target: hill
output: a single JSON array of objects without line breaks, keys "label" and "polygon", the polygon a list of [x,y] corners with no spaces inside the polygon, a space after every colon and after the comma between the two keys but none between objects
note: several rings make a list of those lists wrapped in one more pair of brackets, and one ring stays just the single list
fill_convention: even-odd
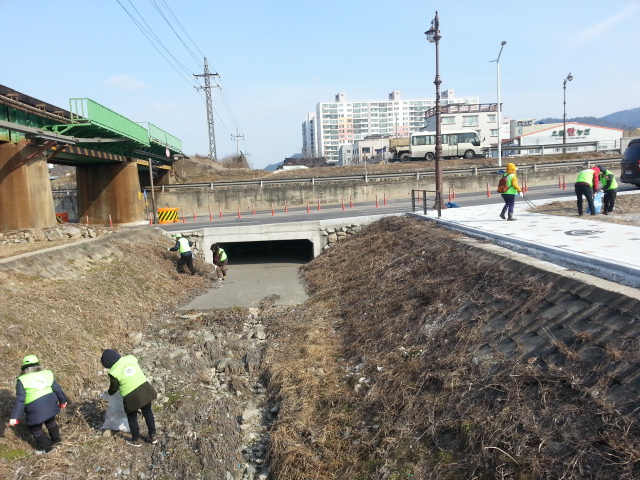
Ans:
[{"label": "hill", "polygon": [[[601,117],[591,117],[593,116],[567,118],[568,123],[570,121],[592,125],[613,128],[618,128],[626,130],[630,130],[640,128],[640,108],[631,109],[617,112]],[[564,119],[560,118],[547,117],[536,122],[537,123],[562,123]]]}]

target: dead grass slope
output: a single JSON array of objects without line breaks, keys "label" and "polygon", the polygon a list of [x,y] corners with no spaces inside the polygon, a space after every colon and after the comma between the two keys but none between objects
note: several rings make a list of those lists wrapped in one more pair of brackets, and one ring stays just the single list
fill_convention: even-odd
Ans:
[{"label": "dead grass slope", "polygon": [[[59,278],[46,278],[33,274],[16,273],[14,264],[8,269],[0,265],[2,345],[0,352],[0,369],[3,373],[0,388],[0,415],[4,421],[0,426],[0,478],[44,478],[53,471],[62,478],[102,478],[97,474],[90,474],[93,465],[104,460],[110,453],[94,446],[96,440],[94,428],[102,422],[104,407],[95,400],[108,384],[99,361],[103,348],[113,348],[129,353],[133,341],[127,335],[148,330],[155,321],[198,292],[211,284],[206,275],[209,268],[199,260],[195,263],[204,276],[179,275],[176,270],[177,253],[165,250],[173,243],[155,230],[141,228],[94,239],[95,244],[78,247],[75,254],[50,253],[27,260],[44,271],[62,272]],[[28,457],[33,451],[32,440],[23,425],[13,429],[6,427],[15,397],[15,378],[19,375],[21,360],[26,354],[36,354],[45,367],[52,369],[70,399],[69,413],[62,427],[67,453],[40,458],[26,459],[22,467],[17,467],[15,461]],[[66,271],[75,271],[75,276],[65,275]]]},{"label": "dead grass slope", "polygon": [[[270,390],[282,409],[272,432],[271,463],[277,479],[417,479],[631,479],[640,477],[640,432],[634,421],[624,415],[591,388],[607,366],[624,356],[637,366],[637,343],[596,365],[580,361],[577,353],[560,340],[552,344],[548,361],[530,356],[497,354],[485,359],[474,354],[486,342],[499,342],[503,335],[496,322],[511,332],[549,306],[545,299],[556,294],[553,278],[522,274],[498,263],[477,250],[454,241],[455,234],[431,224],[405,218],[388,218],[371,226],[311,262],[303,269],[312,295],[306,306],[290,312],[272,325],[274,340],[268,356]],[[589,351],[589,335],[582,336],[584,350]],[[605,380],[614,383],[613,375]]]}]

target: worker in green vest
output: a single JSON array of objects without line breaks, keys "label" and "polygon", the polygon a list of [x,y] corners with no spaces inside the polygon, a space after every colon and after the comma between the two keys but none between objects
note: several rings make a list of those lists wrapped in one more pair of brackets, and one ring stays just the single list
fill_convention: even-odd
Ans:
[{"label": "worker in green vest", "polygon": [[596,215],[594,203],[594,198],[599,188],[599,181],[600,169],[597,167],[593,167],[588,169],[580,171],[576,179],[574,187],[577,199],[578,216],[583,216],[583,195],[586,199],[591,215]]},{"label": "worker in green vest", "polygon": [[215,267],[216,277],[217,275],[217,281],[222,282],[220,281],[226,280],[227,271],[228,267],[228,257],[225,250],[218,246],[216,242],[211,246],[211,250],[213,255],[213,263]]},{"label": "worker in green vest", "polygon": [[112,395],[119,391],[123,398],[124,409],[127,417],[132,438],[126,442],[135,447],[140,447],[142,443],[137,417],[138,411],[142,412],[147,427],[149,443],[157,444],[155,420],[152,409],[151,402],[158,397],[154,388],[147,380],[135,356],[131,355],[122,356],[114,349],[105,349],[102,354],[101,361],[103,367],[109,369],[110,386],[107,394]]},{"label": "worker in green vest", "polygon": [[602,184],[603,194],[603,200],[602,213],[606,215],[613,212],[616,198],[618,185],[614,174],[605,167],[601,165],[597,167],[600,169],[600,179]]},{"label": "worker in green vest", "polygon": [[[56,421],[56,417],[60,410],[66,408],[67,398],[59,384],[55,381],[53,371],[42,368],[36,355],[27,355],[22,361],[21,374],[16,381],[16,399],[9,424],[11,427],[19,424],[19,418],[26,412],[26,424],[35,441],[38,448],[36,454],[49,453],[61,440],[59,427]],[[42,428],[43,423],[46,427],[49,435],[45,434]]]},{"label": "worker in green vest", "polygon": [[177,266],[177,270],[179,273],[183,273],[183,266],[186,264],[190,271],[191,275],[195,275],[197,272],[193,262],[193,255],[191,247],[195,244],[179,233],[174,235],[176,242],[173,248],[168,248],[168,251],[178,251],[180,255]]}]

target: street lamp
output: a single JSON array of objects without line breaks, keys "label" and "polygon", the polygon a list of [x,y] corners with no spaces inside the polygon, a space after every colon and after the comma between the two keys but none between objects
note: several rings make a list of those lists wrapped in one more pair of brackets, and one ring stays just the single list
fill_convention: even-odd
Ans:
[{"label": "street lamp", "polygon": [[563,115],[563,153],[566,153],[566,86],[567,82],[573,80],[573,76],[569,73],[563,82],[563,92],[564,96],[563,103],[563,110],[564,108]]},{"label": "street lamp", "polygon": [[491,62],[496,62],[497,70],[497,113],[498,135],[498,144],[497,148],[498,158],[498,167],[502,166],[501,164],[502,160],[501,153],[501,127],[501,112],[500,89],[500,71],[499,62],[502,51],[504,46],[507,42],[502,40],[501,44],[501,48],[498,56],[496,60],[492,60]]},{"label": "street lamp", "polygon": [[436,142],[435,157],[436,203],[438,211],[438,217],[440,217],[443,206],[442,199],[443,178],[442,163],[442,147],[441,124],[440,91],[441,80],[439,74],[439,41],[441,38],[439,27],[439,18],[437,10],[435,16],[431,22],[431,26],[429,30],[425,32],[427,40],[431,43],[435,43],[436,53],[436,74],[434,82],[436,89],[436,105],[435,109],[436,115]]}]

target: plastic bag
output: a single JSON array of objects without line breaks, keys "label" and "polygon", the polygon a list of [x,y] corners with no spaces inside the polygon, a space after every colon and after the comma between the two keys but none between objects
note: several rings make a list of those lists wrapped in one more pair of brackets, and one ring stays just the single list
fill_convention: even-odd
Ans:
[{"label": "plastic bag", "polygon": [[[602,201],[603,193],[599,191],[600,192],[597,192],[593,200],[594,204],[595,213],[600,215],[602,208]],[[589,206],[588,208],[588,205],[586,210],[589,215],[591,212]]]},{"label": "plastic bag", "polygon": [[124,408],[122,395],[117,391],[114,395],[110,395],[106,392],[103,392],[100,396],[108,401],[108,404],[102,430],[109,430],[125,432],[130,432],[128,420]]}]

